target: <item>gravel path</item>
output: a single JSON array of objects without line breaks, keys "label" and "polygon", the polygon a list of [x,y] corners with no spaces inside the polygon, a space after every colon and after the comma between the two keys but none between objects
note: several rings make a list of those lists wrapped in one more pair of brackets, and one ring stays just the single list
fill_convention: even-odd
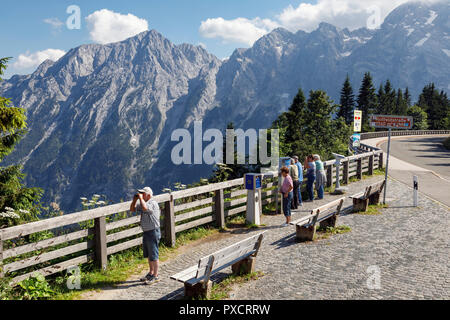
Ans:
[{"label": "gravel path", "polygon": [[[338,221],[338,225],[344,224],[350,226],[352,230],[348,233],[332,236],[327,239],[306,243],[297,243],[294,238],[295,230],[294,226],[280,227],[284,220],[283,216],[263,216],[262,223],[266,225],[258,230],[242,230],[221,234],[187,247],[181,254],[161,264],[160,273],[161,282],[150,286],[141,285],[137,280],[139,275],[120,285],[86,297],[90,299],[136,300],[179,299],[183,293],[183,284],[169,279],[170,276],[197,263],[199,258],[263,230],[267,230],[260,252],[257,258],[256,269],[264,272],[264,277],[232,289],[231,299],[248,299],[253,300],[270,299],[450,299],[449,245],[450,235],[450,209],[424,196],[419,197],[419,208],[412,208],[412,189],[399,182],[390,180],[388,190],[392,197],[387,199],[390,208],[383,209],[381,215],[342,214]],[[349,195],[361,191],[367,185],[383,178],[377,176],[349,185]],[[301,211],[294,215],[294,219],[308,213],[310,209],[339,197],[327,195],[325,200],[305,204]],[[212,279],[217,281],[229,274],[232,270],[227,270]],[[380,277],[379,288],[373,280],[378,269]],[[351,200],[347,199],[343,207],[351,207]],[[374,284],[376,288],[368,289],[368,284]]]}]

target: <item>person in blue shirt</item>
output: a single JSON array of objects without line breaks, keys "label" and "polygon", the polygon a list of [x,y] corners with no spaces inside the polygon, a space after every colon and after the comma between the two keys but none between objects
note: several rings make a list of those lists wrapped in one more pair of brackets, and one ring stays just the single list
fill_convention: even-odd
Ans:
[{"label": "person in blue shirt", "polygon": [[298,206],[303,206],[301,192],[301,188],[303,181],[303,168],[300,162],[299,161],[298,156],[294,156],[293,158],[296,166],[297,166],[298,170],[298,180],[299,184],[298,189]]},{"label": "person in blue shirt", "polygon": [[314,159],[316,167],[316,181],[315,181],[317,193],[318,195],[317,199],[320,200],[324,198],[324,187],[327,182],[326,174],[324,170],[324,165],[319,155],[315,154],[317,155],[314,155]]}]

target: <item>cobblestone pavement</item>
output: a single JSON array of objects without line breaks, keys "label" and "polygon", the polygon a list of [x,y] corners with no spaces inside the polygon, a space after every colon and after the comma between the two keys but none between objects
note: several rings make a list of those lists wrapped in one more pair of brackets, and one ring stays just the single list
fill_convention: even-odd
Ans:
[{"label": "cobblestone pavement", "polygon": [[[118,299],[122,300],[163,299],[176,299],[183,295],[183,284],[170,279],[170,276],[197,263],[199,258],[263,230],[267,230],[260,252],[257,258],[256,269],[263,271],[265,276],[232,289],[231,299],[247,299],[251,300],[268,299],[409,299],[450,299],[449,245],[450,235],[450,209],[424,196],[419,197],[419,208],[412,208],[412,189],[399,182],[390,180],[389,185],[389,194],[394,195],[387,199],[390,208],[382,209],[381,215],[364,215],[345,212],[339,217],[338,225],[346,224],[352,228],[349,233],[334,235],[327,239],[306,243],[295,242],[295,230],[294,226],[282,227],[284,216],[263,216],[262,221],[266,226],[256,230],[246,230],[223,235],[213,241],[202,241],[161,265],[160,270],[161,281],[151,286],[140,285],[137,280],[137,276],[119,286],[95,295],[90,299]],[[328,195],[325,200],[306,203],[293,218],[308,214],[310,209],[339,197]],[[379,175],[362,181],[350,184],[349,194],[359,192],[367,185],[382,179]],[[373,284],[376,269],[380,270],[380,289],[369,289],[367,283]],[[217,281],[229,274],[231,269],[212,278]],[[343,207],[349,208],[352,200],[347,198]]]}]

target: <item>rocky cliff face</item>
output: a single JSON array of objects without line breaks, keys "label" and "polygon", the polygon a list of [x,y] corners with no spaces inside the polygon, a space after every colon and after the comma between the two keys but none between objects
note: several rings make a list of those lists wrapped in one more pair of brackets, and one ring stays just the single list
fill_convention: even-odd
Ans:
[{"label": "rocky cliff face", "polygon": [[229,121],[242,128],[267,128],[278,115],[287,109],[300,86],[307,92],[312,89],[324,89],[337,101],[339,91],[347,73],[351,76],[356,92],[364,72],[371,71],[376,84],[389,78],[395,87],[409,87],[415,99],[424,85],[433,80],[439,88],[448,89],[450,87],[449,3],[428,5],[414,3],[401,6],[389,15],[380,29],[372,31],[363,28],[353,31],[339,29],[324,22],[312,33],[299,32],[293,33],[283,29],[277,29],[260,39],[250,49],[237,49],[229,59],[222,62],[202,48],[187,44],[175,45],[154,30],[142,33],[122,42],[105,45],[85,45],[71,50],[57,62],[46,61],[30,76],[15,76],[0,84],[0,95],[12,98],[14,105],[27,109],[29,132],[4,164],[23,162],[29,185],[42,187],[45,191],[45,201],[57,201],[65,211],[79,210],[79,197],[102,193],[114,201],[128,198],[137,186],[151,185],[156,193],[175,182],[189,183],[210,175],[211,166],[173,166],[170,159],[171,150],[175,143],[170,141],[171,132],[178,127],[192,129],[193,120],[203,120],[204,128],[224,129]]}]

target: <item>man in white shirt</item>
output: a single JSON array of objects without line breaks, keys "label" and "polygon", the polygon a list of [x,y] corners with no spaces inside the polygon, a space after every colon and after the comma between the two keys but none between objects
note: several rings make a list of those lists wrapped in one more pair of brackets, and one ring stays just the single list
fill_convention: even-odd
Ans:
[{"label": "man in white shirt", "polygon": [[138,192],[134,197],[130,207],[130,212],[138,212],[141,216],[141,227],[143,231],[143,248],[144,258],[148,258],[149,266],[149,273],[144,277],[140,279],[147,284],[152,284],[159,281],[158,273],[159,257],[159,244],[161,236],[160,227],[160,209],[158,203],[154,200],[152,200],[153,192],[150,187],[145,187],[145,188],[138,190]]}]

